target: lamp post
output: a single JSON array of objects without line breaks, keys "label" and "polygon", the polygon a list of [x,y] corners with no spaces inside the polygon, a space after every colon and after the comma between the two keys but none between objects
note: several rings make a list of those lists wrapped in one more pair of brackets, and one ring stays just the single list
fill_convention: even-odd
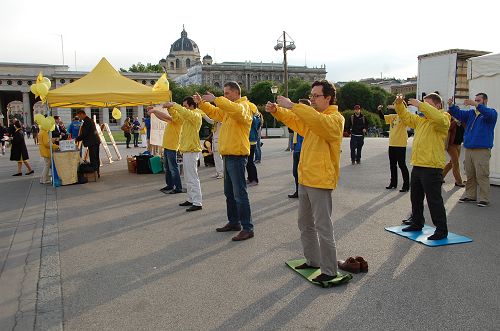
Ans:
[{"label": "lamp post", "polygon": [[[274,47],[275,51],[282,50],[283,50],[283,59],[284,73],[284,93],[285,97],[288,97],[288,76],[287,53],[288,49],[292,51],[296,48],[295,43],[291,37],[284,31],[283,30],[283,35],[278,38],[277,43]],[[287,38],[287,35],[290,40],[287,41],[286,36]]]},{"label": "lamp post", "polygon": [[[278,87],[277,85],[273,85],[272,87],[271,85],[271,91],[273,95],[274,99],[274,103],[276,103],[276,100],[278,91]],[[273,123],[274,121],[273,128],[277,127],[276,126],[276,120],[273,116]],[[267,135],[267,124],[266,126],[266,137]]]}]

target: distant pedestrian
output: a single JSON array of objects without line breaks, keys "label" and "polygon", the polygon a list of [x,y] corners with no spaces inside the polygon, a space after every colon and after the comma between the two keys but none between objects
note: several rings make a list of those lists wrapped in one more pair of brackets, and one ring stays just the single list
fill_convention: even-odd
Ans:
[{"label": "distant pedestrian", "polygon": [[25,175],[30,175],[34,173],[34,171],[31,166],[28,160],[29,160],[28,150],[27,149],[24,138],[24,134],[21,123],[19,121],[15,121],[14,124],[15,130],[12,136],[11,141],[11,152],[10,161],[17,161],[17,173],[12,176],[22,176],[22,165],[24,164],[28,171]]},{"label": "distant pedestrian", "polygon": [[140,127],[141,125],[137,117],[136,116],[132,124],[132,130],[134,147],[139,147],[139,142],[138,144],[140,132]]},{"label": "distant pedestrian", "polygon": [[80,129],[83,123],[82,122],[78,117],[79,116],[75,116],[69,126],[68,130],[69,136],[70,134],[71,139],[76,139],[76,137],[78,137]]},{"label": "distant pedestrian", "polygon": [[[467,125],[464,134],[465,162],[464,161],[467,180],[463,197],[459,199],[459,202],[477,202],[478,206],[482,207],[489,206],[490,200],[489,165],[494,138],[494,130],[497,120],[498,115],[495,109],[487,107],[488,97],[485,93],[477,93],[474,100],[465,100],[465,105],[473,107],[473,109],[467,110],[461,110],[454,104],[452,99],[448,100],[450,114],[454,117]],[[476,191],[479,185],[479,193]]]},{"label": "distant pedestrian", "polygon": [[132,126],[129,118],[126,118],[123,125],[122,125],[121,129],[124,133],[124,135],[126,139],[126,148],[130,148],[129,143],[130,145],[131,138]]},{"label": "distant pedestrian", "polygon": [[145,118],[142,118],[142,122],[140,127],[141,141],[141,147],[143,148],[147,148],[147,129],[145,121]]},{"label": "distant pedestrian", "polygon": [[[390,182],[386,189],[395,189],[398,185],[398,179],[397,166],[399,166],[402,175],[403,183],[400,192],[408,192],[410,187],[409,172],[406,163],[406,149],[408,136],[407,127],[401,120],[397,114],[391,114],[383,115],[383,105],[378,105],[377,110],[380,118],[387,124],[389,124],[389,147],[388,151],[390,164]],[[394,109],[392,105],[391,107],[392,111]]]},{"label": "distant pedestrian", "polygon": [[455,186],[460,187],[466,187],[462,180],[460,169],[459,161],[461,149],[461,145],[463,141],[464,131],[464,127],[461,122],[452,117],[450,124],[450,127],[448,135],[447,150],[450,160],[445,166],[443,170],[443,183],[446,176],[451,169],[455,180]]},{"label": "distant pedestrian", "polygon": [[34,142],[35,146],[36,145],[38,144],[38,138],[39,128],[37,124],[35,123],[34,123],[31,128],[32,135]]},{"label": "distant pedestrian", "polygon": [[254,162],[255,151],[256,149],[258,132],[260,125],[260,116],[259,118],[258,113],[257,107],[253,103],[249,102],[250,109],[253,113],[252,122],[249,135],[250,147],[250,154],[249,154],[246,166],[247,174],[248,175],[247,180],[248,186],[254,186],[259,184],[257,169]]},{"label": "distant pedestrian", "polygon": [[354,113],[346,122],[347,126],[347,130],[351,136],[350,143],[351,157],[351,161],[352,165],[361,163],[361,154],[362,148],[364,144],[364,137],[367,131],[367,125],[366,120],[364,116],[361,112],[361,107],[358,105],[354,105]]},{"label": "distant pedestrian", "polygon": [[6,128],[3,125],[2,121],[0,119],[0,137],[1,151],[1,155],[5,155],[5,149],[6,141],[8,138],[8,132]]},{"label": "distant pedestrian", "polygon": [[255,155],[254,162],[257,164],[261,162],[262,154],[262,153],[261,149],[263,144],[261,141],[262,135],[262,131],[264,120],[263,115],[261,112],[257,112],[258,116],[259,116],[260,124],[257,133],[257,138],[255,150]]}]

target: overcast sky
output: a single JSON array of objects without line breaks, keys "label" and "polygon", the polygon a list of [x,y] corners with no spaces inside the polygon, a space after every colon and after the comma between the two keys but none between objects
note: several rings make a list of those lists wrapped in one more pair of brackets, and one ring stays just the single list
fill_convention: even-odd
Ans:
[{"label": "overcast sky", "polygon": [[273,62],[282,63],[284,54],[272,48],[284,29],[296,43],[296,50],[287,52],[289,65],[326,66],[328,79],[334,81],[346,81],[379,76],[403,78],[417,75],[417,55],[453,48],[500,52],[498,14],[491,6],[494,2],[485,0],[467,1],[435,1],[423,0],[404,3],[396,0],[322,1],[250,1],[232,0],[213,1],[121,0],[87,0],[83,1],[41,0],[0,0],[0,62],[62,64],[61,34],[64,46],[64,63],[75,71],[75,52],[77,70],[89,71],[104,56],[117,68],[127,68],[136,62],[156,63],[167,55],[171,44],[179,38],[184,23],[189,38],[197,42],[202,56],[210,54],[216,62],[232,61]]}]

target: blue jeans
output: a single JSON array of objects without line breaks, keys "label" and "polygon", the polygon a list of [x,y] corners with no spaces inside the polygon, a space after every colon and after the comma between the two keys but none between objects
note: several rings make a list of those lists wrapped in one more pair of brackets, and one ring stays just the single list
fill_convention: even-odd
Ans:
[{"label": "blue jeans", "polygon": [[243,231],[253,231],[253,226],[251,217],[251,213],[245,177],[245,169],[247,161],[247,156],[224,156],[224,193],[226,197],[227,215],[229,223],[233,225],[237,225],[241,223]]},{"label": "blue jeans", "polygon": [[177,162],[177,152],[173,150],[164,149],[164,161],[165,179],[167,187],[175,187],[175,190],[182,190],[182,186],[180,176],[179,170]]},{"label": "blue jeans", "polygon": [[258,135],[256,143],[255,152],[255,156],[254,161],[261,161],[261,139],[260,135]]}]

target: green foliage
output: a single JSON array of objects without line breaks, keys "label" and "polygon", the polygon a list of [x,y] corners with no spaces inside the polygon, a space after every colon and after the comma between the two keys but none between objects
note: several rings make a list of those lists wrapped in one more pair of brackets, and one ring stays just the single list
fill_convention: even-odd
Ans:
[{"label": "green foliage", "polygon": [[271,86],[272,88],[273,84],[271,81],[261,81],[256,84],[252,87],[248,96],[249,100],[255,104],[258,105],[263,105],[267,103],[268,101],[272,101],[274,100],[274,96],[271,91]]},{"label": "green foliage", "polygon": [[182,86],[178,84],[173,81],[169,80],[169,84],[172,95],[173,101],[177,103],[181,104],[185,97],[194,95],[196,93],[203,95],[208,91],[212,93],[216,96],[220,96],[223,95],[223,91],[215,87],[204,85],[196,85]]},{"label": "green foliage", "polygon": [[387,98],[390,94],[390,93],[381,88],[377,86],[372,86],[374,87],[370,87],[370,88],[372,92],[372,101],[371,108],[367,109],[371,112],[376,112],[378,105],[384,105],[385,107]]},{"label": "green foliage", "polygon": [[[378,114],[366,111],[367,110],[362,109],[361,113],[364,115],[368,126],[369,127],[375,126],[380,128],[384,125],[383,124]],[[346,110],[342,112],[341,112],[344,117],[346,122],[345,126],[346,126],[348,121],[351,121],[351,117],[354,113],[354,111],[352,110]]]},{"label": "green foliage", "polygon": [[264,121],[263,122],[263,128],[274,128],[274,127],[278,128],[282,126],[283,124],[275,119],[271,114],[265,111],[265,106],[263,105],[258,105],[257,107],[259,111],[263,116]]},{"label": "green foliage", "polygon": [[298,102],[299,99],[303,98],[307,98],[310,92],[311,88],[311,83],[302,79],[303,78],[296,77],[292,78],[288,81],[288,97],[294,102]]},{"label": "green foliage", "polygon": [[[164,73],[164,71],[162,67],[158,64],[152,65],[150,62],[145,65],[140,62],[136,63],[138,64],[133,64],[128,70],[129,72],[133,72],[156,73]],[[122,72],[127,72],[127,70],[120,68],[121,73]]]},{"label": "green foliage", "polygon": [[349,82],[340,89],[337,99],[340,110],[353,109],[355,105],[360,105],[362,109],[371,109],[373,102],[373,94],[371,89],[365,84],[357,82]]},{"label": "green foliage", "polygon": [[405,94],[405,98],[406,100],[411,99],[411,98],[416,99],[416,92],[413,92]]}]

